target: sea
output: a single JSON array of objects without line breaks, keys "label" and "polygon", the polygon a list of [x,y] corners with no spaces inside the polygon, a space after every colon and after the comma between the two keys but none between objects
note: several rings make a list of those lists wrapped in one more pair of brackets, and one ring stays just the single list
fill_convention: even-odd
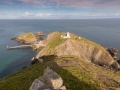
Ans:
[{"label": "sea", "polygon": [[34,52],[29,48],[25,49],[21,49],[7,50],[6,47],[8,46],[12,46],[21,45],[21,44],[13,40],[10,39],[13,37],[15,37],[19,35],[24,33],[31,32],[35,33],[41,31],[39,32],[44,32],[47,34],[54,31],[67,32],[73,33],[86,38],[95,42],[103,46],[108,48],[112,48],[112,47],[117,49],[120,50],[120,19],[1,19],[0,22],[0,79],[1,79],[9,75],[19,71],[23,69],[21,68],[27,65],[29,66],[31,61],[31,58],[35,56],[36,55],[38,51],[34,51]]}]

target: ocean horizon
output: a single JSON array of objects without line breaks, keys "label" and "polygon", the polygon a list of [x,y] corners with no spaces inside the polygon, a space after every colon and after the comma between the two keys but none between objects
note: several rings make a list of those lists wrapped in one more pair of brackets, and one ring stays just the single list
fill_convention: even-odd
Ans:
[{"label": "ocean horizon", "polygon": [[93,41],[99,44],[108,48],[110,48],[112,47],[117,49],[120,50],[120,40],[119,42],[120,36],[120,19],[0,19],[0,59],[0,78],[2,78],[14,73],[17,72],[22,69],[23,66],[30,65],[31,59],[33,57],[37,54],[38,51],[34,51],[33,53],[32,49],[21,49],[7,50],[6,47],[9,46],[21,45],[21,44],[13,40],[10,39],[13,37],[15,37],[19,35],[24,33],[31,32],[35,33],[41,31],[41,32],[45,32],[47,34],[54,31],[67,32],[73,33],[88,39]]}]

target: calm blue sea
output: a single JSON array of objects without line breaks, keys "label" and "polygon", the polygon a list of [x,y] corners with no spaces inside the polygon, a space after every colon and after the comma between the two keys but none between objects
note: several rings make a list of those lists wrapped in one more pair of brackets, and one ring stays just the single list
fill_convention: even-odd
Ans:
[{"label": "calm blue sea", "polygon": [[62,31],[66,32],[68,31],[84,37],[93,41],[109,48],[111,47],[118,48],[116,49],[120,50],[120,19],[85,19],[87,20],[82,19],[80,20],[0,20],[0,78],[2,78],[15,72],[20,71],[23,66],[28,65],[30,64],[31,58],[37,54],[37,50],[36,52],[34,52],[30,49],[22,49],[10,50],[6,50],[6,46],[9,46],[20,45],[20,43],[13,41],[10,40],[11,38],[20,34],[28,32],[35,32],[33,33],[40,31],[47,33],[54,31]]}]

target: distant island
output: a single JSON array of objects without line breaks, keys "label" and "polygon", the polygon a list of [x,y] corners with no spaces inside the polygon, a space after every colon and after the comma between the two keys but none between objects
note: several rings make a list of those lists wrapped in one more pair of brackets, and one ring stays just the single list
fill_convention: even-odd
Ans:
[{"label": "distant island", "polygon": [[[41,80],[42,81],[39,77],[43,75],[45,77],[44,73],[42,72],[46,73],[45,71],[50,69],[46,68],[48,67],[56,72],[60,75],[63,80],[63,86],[67,87],[66,88],[66,89],[75,90],[118,90],[120,89],[120,67],[119,63],[115,60],[114,59],[110,53],[111,51],[109,52],[102,46],[98,44],[80,36],[74,34],[70,32],[60,32],[56,31],[49,34],[48,34],[44,40],[42,36],[47,34],[39,32],[35,34],[31,32],[20,35],[17,37],[12,38],[12,40],[15,40],[26,45],[32,45],[32,49],[35,50],[39,50],[38,54],[32,59],[31,64],[30,66],[18,72],[0,80],[0,88],[5,90],[9,90],[10,87],[13,90],[16,88],[18,90],[28,90],[28,89],[32,90],[34,89],[30,89],[30,87],[35,79],[38,78],[37,80]],[[48,87],[43,84],[40,90],[46,89]],[[48,86],[49,90],[53,90],[55,88],[53,87],[49,87]],[[43,45],[42,47],[38,46],[42,44]]]}]

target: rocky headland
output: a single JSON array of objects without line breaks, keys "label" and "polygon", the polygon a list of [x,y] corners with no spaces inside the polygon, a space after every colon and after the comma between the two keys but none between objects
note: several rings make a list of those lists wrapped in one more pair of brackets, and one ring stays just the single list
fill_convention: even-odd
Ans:
[{"label": "rocky headland", "polygon": [[[120,66],[116,60],[114,60],[111,54],[105,48],[98,44],[82,37],[74,34],[72,33],[67,33],[67,36],[65,32],[59,32],[55,31],[57,32],[52,32],[49,34],[47,36],[42,42],[45,46],[40,49],[39,50],[38,54],[34,57],[32,61],[33,63],[29,67],[24,69],[19,72],[9,76],[0,80],[0,88],[3,90],[15,90],[13,89],[20,90],[56,90],[54,89],[61,90],[66,90],[64,89],[74,90],[120,90],[120,74],[119,69],[120,71]],[[35,35],[31,33],[28,33],[18,36],[16,40],[19,38],[19,40],[24,40],[26,42],[30,44],[34,42],[39,41],[38,38],[40,38],[38,35],[37,39]],[[40,62],[42,63],[37,63]]]},{"label": "rocky headland", "polygon": [[52,34],[51,32],[43,42],[48,46],[45,47],[41,50],[39,52],[36,57],[37,58],[39,58],[45,56],[53,55],[58,57],[65,56],[71,55],[69,56],[83,57],[85,61],[86,60],[87,60],[93,63],[101,66],[105,66],[115,69],[119,70],[120,69],[120,65],[115,61],[105,48],[104,48],[98,44],[84,38],[71,33],[71,38],[67,39],[61,38],[63,37],[60,37],[65,35],[65,33],[57,32],[53,32]]}]

